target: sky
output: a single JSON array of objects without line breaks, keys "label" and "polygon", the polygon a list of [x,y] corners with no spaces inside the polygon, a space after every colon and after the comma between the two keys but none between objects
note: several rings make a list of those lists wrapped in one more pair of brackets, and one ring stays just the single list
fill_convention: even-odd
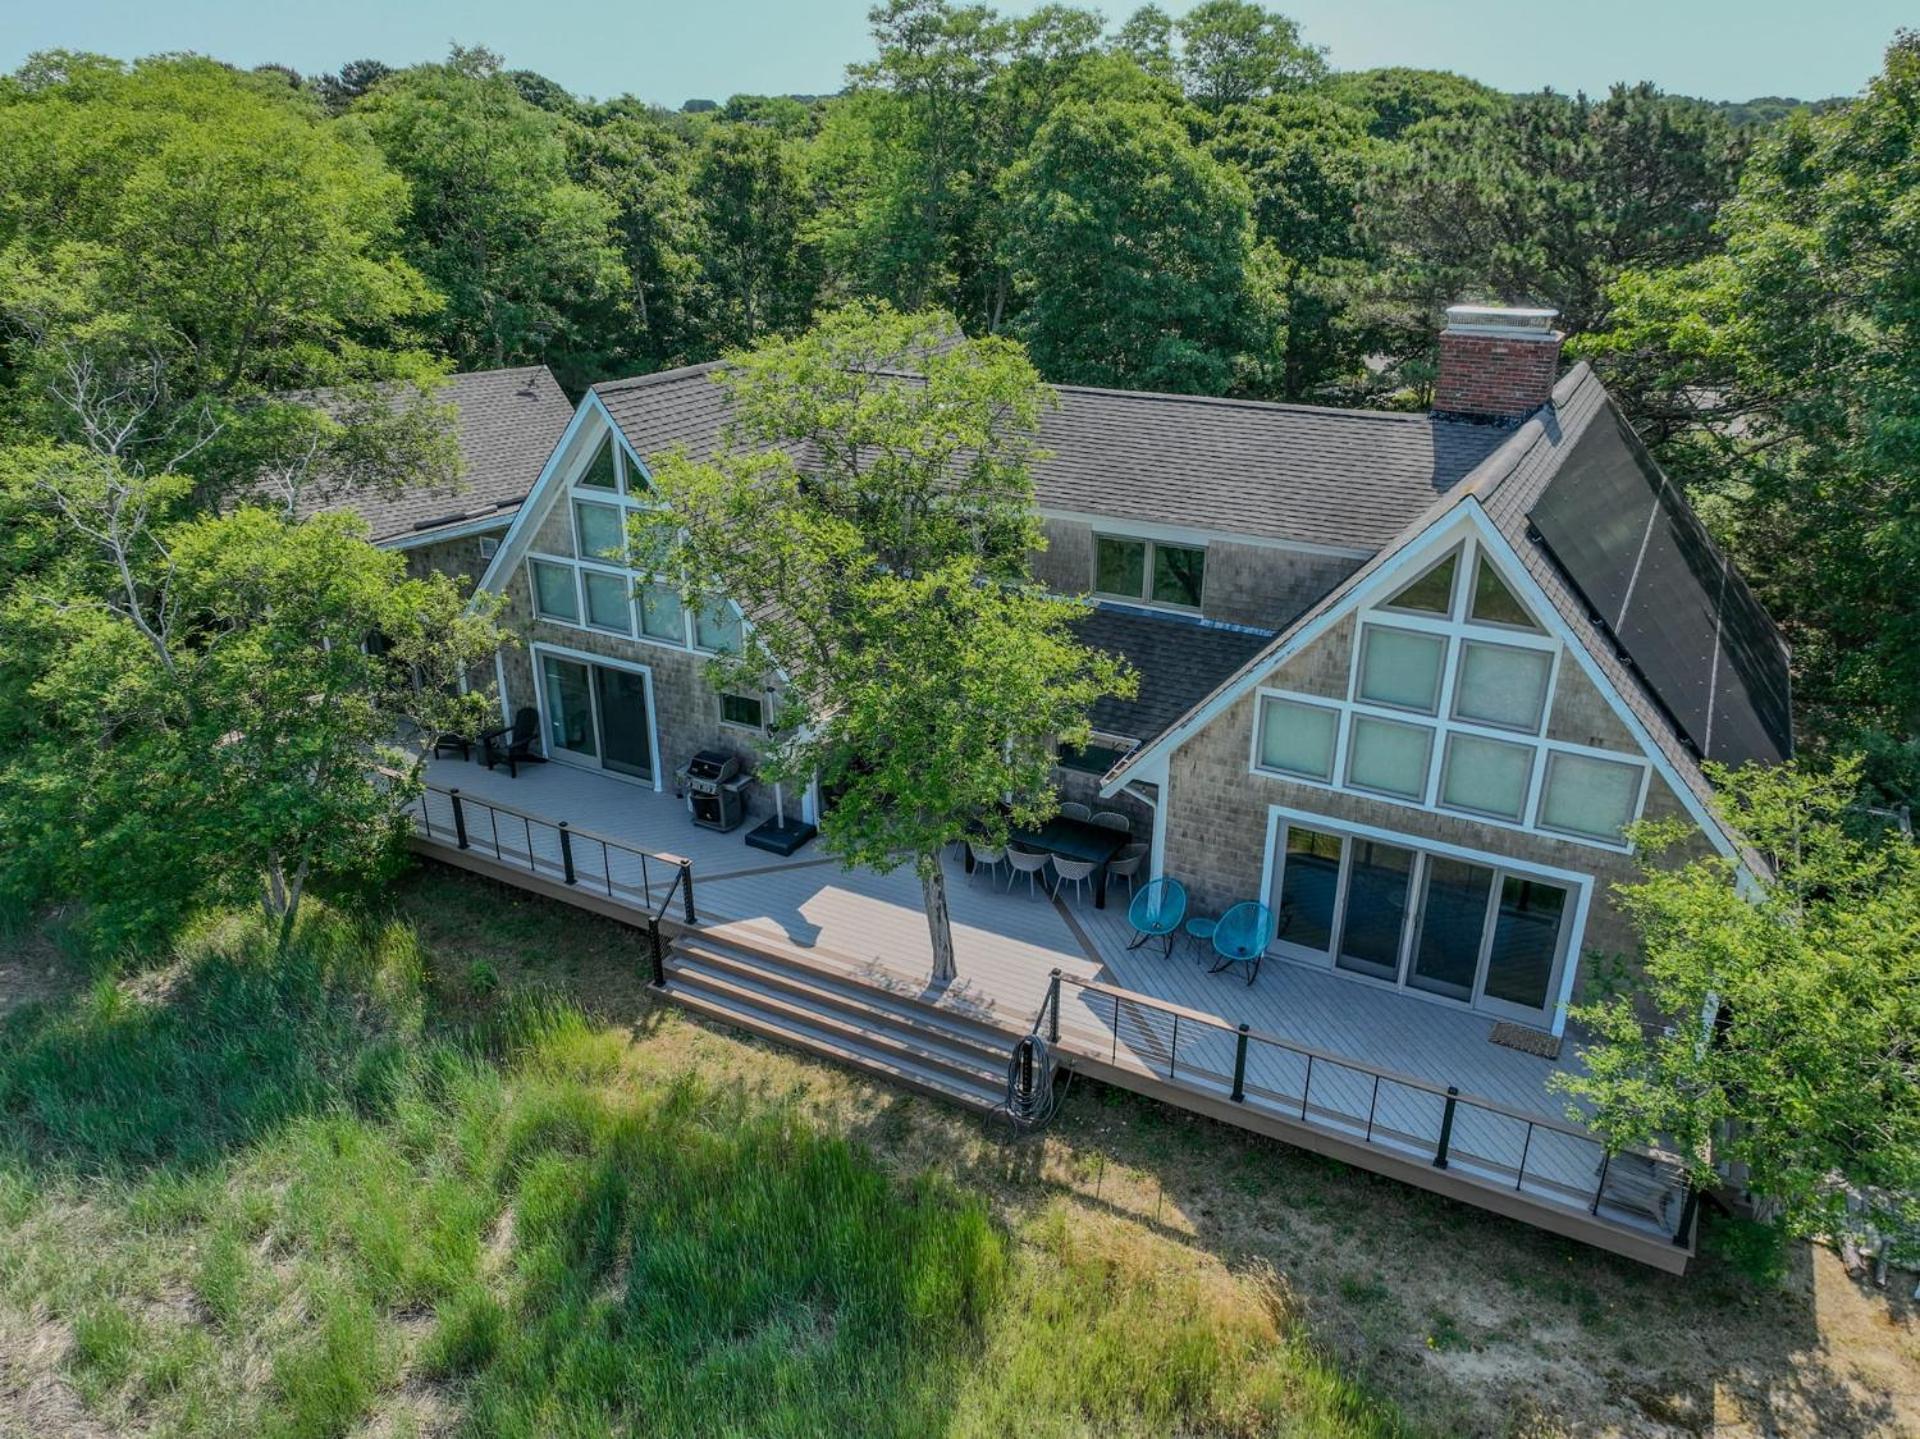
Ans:
[{"label": "sky", "polygon": [[[690,97],[722,100],[734,93],[831,93],[842,86],[845,65],[872,53],[862,0],[309,0],[0,0],[0,69],[12,70],[29,52],[50,48],[90,50],[125,58],[167,50],[196,50],[243,66],[275,61],[312,74],[364,56],[398,65],[443,57],[452,40],[502,52],[510,67],[537,70],[579,94],[603,97],[627,92],[674,108]],[[1341,70],[1397,65],[1454,70],[1504,90],[1602,91],[1616,79],[1650,80],[1665,90],[1721,100],[1777,95],[1811,98],[1856,93],[1875,71],[1896,27],[1919,19],[1910,0],[1467,0],[1273,0]],[[1133,0],[1099,6],[1116,22],[1133,8]],[[1001,0],[997,8],[1014,14],[1032,8],[1036,0]],[[1188,8],[1184,0],[1161,1],[1170,12]]]}]

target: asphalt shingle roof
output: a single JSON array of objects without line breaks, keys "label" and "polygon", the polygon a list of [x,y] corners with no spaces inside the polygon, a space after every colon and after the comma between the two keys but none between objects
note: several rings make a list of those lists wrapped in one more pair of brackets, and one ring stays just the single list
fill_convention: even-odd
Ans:
[{"label": "asphalt shingle roof", "polygon": [[1109,697],[1097,701],[1090,714],[1096,732],[1147,742],[1170,726],[1268,643],[1272,636],[1264,631],[1212,623],[1193,617],[1101,604],[1074,625],[1083,644],[1127,660],[1140,674],[1138,696],[1130,701]]},{"label": "asphalt shingle roof", "polygon": [[[1417,414],[1333,409],[1064,386],[1056,389],[1060,404],[1043,418],[1037,439],[1046,456],[1034,468],[1036,499],[1042,509],[1370,551],[1388,542],[1408,520],[1472,471],[1511,434],[1503,428]],[[727,399],[708,364],[594,387],[642,460],[682,444],[695,459],[712,453],[726,421]]]},{"label": "asphalt shingle roof", "polygon": [[421,537],[496,514],[504,526],[529,493],[559,438],[571,420],[575,409],[545,365],[455,374],[435,398],[455,408],[455,436],[463,463],[458,485],[419,487],[392,494],[360,492],[345,495],[321,482],[312,487],[300,508],[302,516],[323,510],[351,508],[367,520],[375,543]]}]

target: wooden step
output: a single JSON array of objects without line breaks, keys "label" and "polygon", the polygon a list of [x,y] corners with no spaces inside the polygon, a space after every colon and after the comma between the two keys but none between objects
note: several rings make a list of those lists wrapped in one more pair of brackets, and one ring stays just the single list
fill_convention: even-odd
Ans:
[{"label": "wooden step", "polygon": [[861,1013],[849,1006],[820,1004],[813,997],[736,974],[677,958],[668,965],[668,992],[678,987],[741,1009],[749,1009],[784,1027],[826,1039],[840,1049],[873,1051],[898,1062],[940,1072],[964,1085],[993,1091],[1003,1084],[1008,1053],[964,1052],[918,1030],[900,1025],[875,1009]]},{"label": "wooden step", "polygon": [[728,996],[707,987],[694,988],[684,984],[684,977],[670,974],[666,995],[684,1008],[754,1034],[850,1067],[875,1074],[906,1088],[984,1114],[999,1106],[1004,1096],[998,1087],[961,1079],[943,1069],[932,1068],[884,1051],[864,1039],[852,1043],[811,1023],[803,1024],[787,1020],[747,999]]},{"label": "wooden step", "polygon": [[827,1008],[864,1025],[879,1023],[904,1028],[960,1058],[977,1062],[997,1071],[1003,1068],[1016,1037],[913,997],[871,986],[824,966],[805,967],[779,956],[749,951],[689,934],[674,945],[673,960],[691,962],[700,968],[724,974],[813,1008]]}]

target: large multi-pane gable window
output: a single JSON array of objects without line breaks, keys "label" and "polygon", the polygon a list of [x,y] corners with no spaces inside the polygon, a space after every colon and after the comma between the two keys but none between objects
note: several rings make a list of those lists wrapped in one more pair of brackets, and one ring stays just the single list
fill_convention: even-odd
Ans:
[{"label": "large multi-pane gable window", "polygon": [[696,603],[670,584],[643,584],[644,559],[631,553],[628,535],[633,514],[654,504],[646,472],[610,431],[593,441],[588,458],[569,485],[565,499],[571,523],[571,554],[533,553],[527,563],[536,615],[549,622],[709,653],[738,652],[742,642],[742,622],[736,607],[724,600]]},{"label": "large multi-pane gable window", "polygon": [[1336,700],[1272,690],[1261,692],[1252,763],[1259,771],[1614,848],[1624,846],[1623,830],[1638,814],[1649,770],[1639,758],[1549,739],[1545,733],[1562,651],[1479,544],[1470,538],[1429,564],[1358,616],[1346,696]]}]

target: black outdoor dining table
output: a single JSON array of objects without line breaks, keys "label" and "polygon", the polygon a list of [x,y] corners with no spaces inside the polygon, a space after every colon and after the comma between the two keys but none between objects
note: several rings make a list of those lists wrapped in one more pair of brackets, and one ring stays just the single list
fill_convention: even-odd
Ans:
[{"label": "black outdoor dining table", "polygon": [[[1106,864],[1132,840],[1130,833],[1063,816],[1056,816],[1038,829],[1014,829],[1009,836],[1010,843],[1032,851],[1040,851],[1074,860],[1095,862],[1094,895],[1096,909],[1105,907],[1107,880]],[[973,868],[970,850],[965,864],[968,873]]]}]

